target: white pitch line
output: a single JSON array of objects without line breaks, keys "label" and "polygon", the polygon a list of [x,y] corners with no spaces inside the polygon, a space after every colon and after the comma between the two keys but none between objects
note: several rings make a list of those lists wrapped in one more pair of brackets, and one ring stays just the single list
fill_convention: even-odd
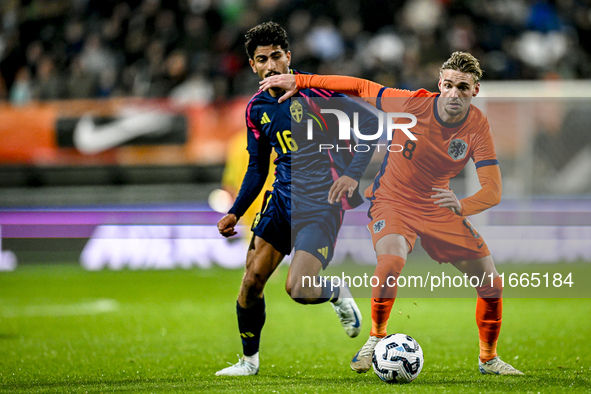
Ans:
[{"label": "white pitch line", "polygon": [[47,316],[51,317],[66,316],[91,315],[112,312],[119,310],[119,305],[117,301],[112,299],[99,299],[91,301],[71,304],[51,305],[30,305],[22,307],[0,307],[0,316],[9,317],[21,316],[32,317],[40,317]]}]

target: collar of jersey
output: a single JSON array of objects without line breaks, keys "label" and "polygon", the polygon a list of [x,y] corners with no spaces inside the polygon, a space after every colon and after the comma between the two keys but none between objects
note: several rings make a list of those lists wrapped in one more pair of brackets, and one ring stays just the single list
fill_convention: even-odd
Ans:
[{"label": "collar of jersey", "polygon": [[469,115],[470,110],[470,106],[468,109],[464,118],[457,122],[453,123],[449,123],[442,120],[438,113],[437,108],[437,101],[440,96],[440,94],[439,94],[435,97],[433,107],[433,112],[436,119],[439,124],[446,128],[456,128],[460,126],[465,122]]}]

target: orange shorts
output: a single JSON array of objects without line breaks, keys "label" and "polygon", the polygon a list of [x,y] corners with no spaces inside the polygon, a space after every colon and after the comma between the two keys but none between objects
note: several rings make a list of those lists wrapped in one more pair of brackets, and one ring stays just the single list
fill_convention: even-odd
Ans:
[{"label": "orange shorts", "polygon": [[489,249],[481,236],[472,225],[467,218],[455,214],[446,208],[439,208],[432,210],[421,211],[414,207],[388,202],[382,203],[375,201],[370,209],[372,220],[367,227],[371,234],[374,247],[381,238],[389,234],[401,234],[406,240],[411,253],[418,235],[421,239],[421,244],[431,258],[440,263],[453,263],[458,261],[478,259],[490,255]]}]

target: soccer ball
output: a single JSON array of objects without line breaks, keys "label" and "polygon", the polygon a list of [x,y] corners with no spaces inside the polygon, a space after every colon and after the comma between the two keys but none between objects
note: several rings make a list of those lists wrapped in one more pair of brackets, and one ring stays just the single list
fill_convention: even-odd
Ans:
[{"label": "soccer ball", "polygon": [[421,347],[415,339],[407,335],[398,333],[386,336],[375,346],[372,358],[372,363],[374,371],[379,378],[388,383],[408,383],[414,380],[420,373],[422,369],[424,361],[423,352]]}]

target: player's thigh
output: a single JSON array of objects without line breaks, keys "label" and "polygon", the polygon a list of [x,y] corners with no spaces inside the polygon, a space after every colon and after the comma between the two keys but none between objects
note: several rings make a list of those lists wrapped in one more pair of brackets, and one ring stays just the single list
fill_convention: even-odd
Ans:
[{"label": "player's thigh", "polygon": [[377,255],[387,254],[399,256],[406,259],[407,255],[412,251],[417,237],[416,231],[419,224],[420,216],[415,217],[404,208],[396,204],[374,203],[370,211],[371,221],[367,226],[372,238],[373,245]]},{"label": "player's thigh", "polygon": [[482,286],[488,285],[491,281],[499,275],[496,269],[492,256],[490,255],[478,259],[470,260],[463,260],[452,263],[454,267],[467,276],[468,278],[477,277]]},{"label": "player's thigh", "polygon": [[284,254],[277,250],[273,245],[261,238],[255,235],[254,234],[247,253],[246,266],[246,272],[245,276],[255,276],[265,283],[266,281],[275,270],[284,257]]},{"label": "player's thigh", "polygon": [[291,292],[292,286],[301,286],[307,280],[313,282],[314,277],[318,275],[323,266],[321,261],[314,255],[304,250],[296,250],[291,262],[286,280],[286,288],[288,292]]},{"label": "player's thigh", "polygon": [[274,246],[254,234],[247,255],[246,268],[243,277],[238,297],[238,303],[244,308],[252,307],[262,296],[266,283],[281,261],[284,255],[275,249]]},{"label": "player's thigh", "polygon": [[376,256],[385,255],[393,255],[401,257],[406,260],[407,256],[409,252],[409,243],[403,235],[399,234],[387,234],[379,239],[375,246]]},{"label": "player's thigh", "polygon": [[454,263],[466,260],[478,260],[490,255],[490,252],[483,238],[478,232],[468,219],[454,214],[450,211],[442,208],[440,216],[434,217],[425,217],[424,231],[420,232],[421,244],[431,258],[440,263]]},{"label": "player's thigh", "polygon": [[290,203],[289,199],[282,196],[277,193],[266,192],[262,210],[257,216],[252,226],[252,230],[255,236],[263,240],[274,247],[274,249],[285,255],[289,254],[292,248],[291,233],[291,223],[288,208]]},{"label": "player's thigh", "polygon": [[[344,211],[337,209],[326,210],[309,213],[308,217],[295,223],[293,233],[295,254],[294,261],[296,256],[300,256],[301,267],[296,268],[300,271],[315,267],[314,258],[320,262],[322,268],[326,268],[333,257],[337,238],[344,216]],[[307,254],[297,253],[300,251],[308,252]],[[296,259],[295,263],[296,267],[299,263]]]}]

